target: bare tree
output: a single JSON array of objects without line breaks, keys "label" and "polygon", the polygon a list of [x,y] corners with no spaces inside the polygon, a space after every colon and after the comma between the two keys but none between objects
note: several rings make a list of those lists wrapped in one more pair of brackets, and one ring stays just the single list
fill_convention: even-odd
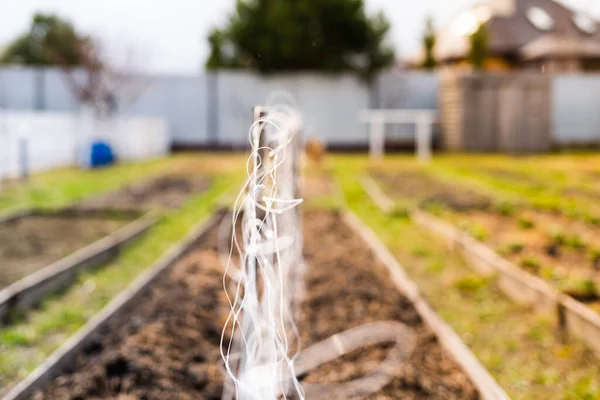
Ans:
[{"label": "bare tree", "polygon": [[143,73],[142,64],[139,57],[141,53],[133,47],[126,48],[119,62],[115,62],[115,54],[111,54],[98,41],[86,40],[77,43],[76,53],[80,62],[78,67],[72,67],[58,58],[56,62],[62,70],[71,91],[80,104],[91,107],[97,115],[110,115],[117,111],[119,102],[130,103],[136,100],[149,83],[149,78]]}]

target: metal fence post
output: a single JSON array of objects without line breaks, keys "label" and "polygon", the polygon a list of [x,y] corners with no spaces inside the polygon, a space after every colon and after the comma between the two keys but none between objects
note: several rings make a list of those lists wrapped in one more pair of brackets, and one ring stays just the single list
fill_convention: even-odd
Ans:
[{"label": "metal fence post", "polygon": [[385,127],[384,122],[381,117],[378,117],[373,119],[370,123],[370,154],[371,158],[375,159],[379,159],[383,158],[384,153],[385,141]]},{"label": "metal fence post", "polygon": [[22,183],[26,183],[29,178],[29,143],[27,137],[19,137],[19,155],[20,175],[20,179]]},{"label": "metal fence post", "polygon": [[420,163],[424,164],[429,163],[431,159],[432,137],[432,124],[433,122],[430,116],[422,114],[417,118],[416,130],[417,128],[417,157]]}]

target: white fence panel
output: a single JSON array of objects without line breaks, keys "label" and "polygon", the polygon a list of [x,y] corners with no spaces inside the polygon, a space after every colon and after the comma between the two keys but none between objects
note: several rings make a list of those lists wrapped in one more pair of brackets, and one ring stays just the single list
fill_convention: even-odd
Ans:
[{"label": "white fence panel", "polygon": [[[71,165],[75,163],[76,152],[74,131],[75,127],[73,119],[53,114],[39,114],[28,112],[9,112],[0,115],[4,128],[2,134],[4,138],[2,142],[7,145],[7,151],[2,155],[4,159],[2,163],[2,176],[13,178],[19,176],[21,172],[22,162],[26,161],[29,172],[42,171],[57,167]],[[25,154],[26,160],[21,159]]]},{"label": "white fence panel", "polygon": [[600,144],[600,75],[596,74],[588,75],[559,75],[554,78],[552,90],[553,104],[553,136],[555,144],[568,146],[577,145]]},{"label": "white fence panel", "polygon": [[[438,99],[439,83],[438,78],[435,74],[424,72],[417,72],[392,71],[384,73],[377,77],[374,93],[374,104],[369,108],[408,110],[438,110]],[[391,141],[408,142],[414,141],[416,133],[415,124],[394,124],[385,126],[385,135],[387,139]]]},{"label": "white fence panel", "polygon": [[89,162],[89,149],[94,141],[103,140],[111,146],[117,158],[123,160],[140,160],[167,155],[170,149],[170,139],[165,121],[154,118],[135,118],[101,119],[88,118],[79,114],[20,112],[9,111],[0,114],[0,178],[15,178],[21,176],[24,164],[30,173],[40,172],[55,168],[71,166]]},{"label": "white fence panel", "polygon": [[357,78],[346,75],[338,76],[303,74],[294,74],[262,78],[258,75],[242,72],[225,72],[218,75],[218,100],[219,142],[230,143],[238,146],[248,143],[248,132],[252,119],[252,110],[255,105],[265,103],[269,95],[276,92],[285,91],[294,97],[305,117],[305,136],[320,138],[331,144],[346,144],[367,143],[366,130],[356,122],[356,117],[361,109],[368,107],[369,101],[369,86]]},{"label": "white fence panel", "polygon": [[107,121],[100,121],[100,126],[104,127],[104,133],[95,135],[97,139],[103,139],[107,141],[120,159],[130,161],[135,161],[164,156],[170,152],[170,140],[167,134],[167,125],[163,120],[146,118],[121,118]]},{"label": "white fence panel", "polygon": [[24,110],[30,110],[35,108],[36,98],[36,80],[40,70],[27,68],[6,67],[0,69],[0,108],[4,108]]},{"label": "white fence panel", "polygon": [[[367,108],[400,108],[405,109],[436,108],[437,90],[437,78],[434,74],[399,71],[381,74],[373,85],[351,75],[332,75],[304,73],[263,76],[248,71],[221,71],[217,73],[207,72],[196,75],[156,75],[135,77],[132,82],[118,92],[118,115],[122,117],[144,116],[165,119],[174,144],[209,146],[214,144],[242,146],[247,144],[247,133],[252,120],[252,107],[263,103],[272,91],[288,91],[295,97],[305,114],[306,136],[316,136],[331,144],[354,146],[367,144],[366,128],[356,121],[359,110]],[[56,69],[0,68],[0,108],[22,111],[77,112],[80,108],[69,87],[63,72]]]}]

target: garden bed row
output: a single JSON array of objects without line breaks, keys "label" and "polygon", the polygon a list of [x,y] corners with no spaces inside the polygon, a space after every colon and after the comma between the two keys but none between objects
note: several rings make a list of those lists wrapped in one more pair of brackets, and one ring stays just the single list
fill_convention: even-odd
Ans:
[{"label": "garden bed row", "polygon": [[170,174],[138,183],[134,183],[114,192],[94,197],[79,204],[79,207],[83,209],[107,209],[130,210],[171,210],[179,208],[190,198],[207,190],[210,184],[210,179],[206,177],[190,176]]},{"label": "garden bed row", "polygon": [[0,220],[0,325],[8,323],[16,316],[35,306],[47,295],[67,288],[81,272],[107,264],[116,258],[122,249],[149,229],[158,218],[151,210],[173,209],[181,206],[188,198],[205,190],[209,184],[209,179],[202,177],[189,177],[169,175],[139,183],[133,184],[115,192],[93,198],[56,212],[35,210],[23,211]]},{"label": "garden bed row", "polygon": [[[494,201],[490,198],[449,182],[443,182],[422,173],[414,172],[409,173],[401,172],[399,181],[393,181],[394,185],[402,186],[402,190],[389,186],[391,179],[383,180],[386,190],[392,193],[403,192],[398,199],[414,199],[411,204],[418,208],[439,216],[493,248],[507,259],[533,275],[540,277],[552,284],[561,292],[600,310],[600,226],[582,222],[558,213],[553,213],[503,201]],[[413,184],[421,180],[426,183]]]},{"label": "garden bed row", "polygon": [[[219,348],[221,329],[230,310],[222,286],[223,269],[218,252],[219,222],[224,216],[222,211],[205,223],[199,226],[180,244],[174,248],[87,324],[82,330],[3,399],[8,400],[58,398],[161,398],[195,399],[202,398],[221,398],[224,374]],[[343,216],[327,211],[307,211],[305,215],[305,255],[308,267],[306,278],[306,294],[302,303],[298,324],[304,348],[353,327],[373,322],[398,321],[410,329],[416,339],[414,350],[397,376],[372,398],[504,399],[508,398],[451,329],[440,320],[421,298],[416,288],[378,239],[353,216]],[[389,349],[386,345],[376,345],[351,353],[300,376],[303,383],[324,387],[328,384],[351,380],[370,372],[374,366],[383,361]],[[335,392],[319,398],[337,398]]]},{"label": "garden bed row", "polygon": [[[516,258],[510,259],[494,250],[482,241],[483,237],[477,237],[477,230],[467,230],[464,225],[465,217],[469,212],[476,213],[484,218],[502,219],[508,222],[512,214],[501,215],[503,211],[501,206],[498,215],[489,212],[465,210],[450,218],[451,222],[447,222],[416,206],[410,213],[416,223],[443,237],[452,248],[459,250],[476,270],[485,275],[497,275],[499,286],[508,297],[520,303],[530,305],[540,312],[553,314],[558,327],[564,332],[584,342],[600,357],[600,315],[587,305],[573,298],[581,296],[581,299],[595,304],[598,298],[594,295],[585,297],[580,293],[557,290],[553,283],[535,274],[539,269],[531,270],[533,262],[515,264]],[[395,203],[384,193],[372,178],[366,177],[363,181],[364,188],[384,212],[392,212]],[[528,235],[536,223],[528,219],[519,219],[509,227],[496,224],[488,227],[496,237],[509,237],[515,239],[514,229],[521,229]],[[595,273],[594,264],[590,263],[587,270],[591,273]],[[528,245],[535,250],[547,247]],[[456,227],[459,223],[463,224],[462,229]],[[461,190],[457,186],[454,191]]]},{"label": "garden bed row", "polygon": [[105,265],[117,258],[121,250],[148,230],[156,221],[156,216],[152,214],[102,212],[68,209],[57,212],[30,211],[0,222],[0,263],[2,267],[0,273],[0,325],[11,322],[15,317],[35,306],[49,294],[65,289],[84,271]]}]

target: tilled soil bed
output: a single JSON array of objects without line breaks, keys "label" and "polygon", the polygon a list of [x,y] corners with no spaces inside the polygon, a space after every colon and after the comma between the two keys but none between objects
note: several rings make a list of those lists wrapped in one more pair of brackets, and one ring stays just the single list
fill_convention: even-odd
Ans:
[{"label": "tilled soil bed", "polygon": [[[111,323],[110,334],[99,340],[79,357],[69,374],[56,379],[47,390],[34,396],[36,400],[49,399],[220,399],[223,386],[223,372],[219,349],[221,330],[229,310],[222,286],[222,269],[217,251],[218,228],[212,230],[206,240],[154,284],[148,294]],[[305,346],[345,330],[371,321],[394,320],[403,322],[415,331],[417,345],[401,374],[372,399],[475,399],[479,396],[468,378],[444,351],[433,334],[426,328],[413,307],[392,285],[384,266],[380,264],[359,237],[344,224],[340,216],[324,211],[305,212],[305,252],[309,267],[306,279],[307,294],[302,307],[299,326]],[[384,357],[388,346],[382,345],[353,353],[303,377],[307,382],[324,383],[348,380],[370,371]],[[335,393],[321,398],[332,399]]]},{"label": "tilled soil bed", "polygon": [[[306,216],[305,237],[305,255],[308,266],[306,281],[307,294],[302,309],[299,325],[304,347],[350,328],[375,321],[399,321],[413,329],[416,336],[416,347],[401,374],[377,394],[372,395],[369,399],[478,399],[479,395],[468,378],[439,344],[435,335],[427,328],[410,302],[395,288],[386,269],[370,250],[366,248],[362,238],[345,225],[340,217],[328,212],[315,212]],[[371,371],[386,356],[385,345],[359,352],[355,352],[335,362],[323,366],[308,375],[307,381],[315,383],[332,383],[355,379]],[[334,394],[327,394],[328,399],[336,398]]]},{"label": "tilled soil bed", "polygon": [[[583,222],[558,212],[550,212],[520,205],[498,202],[494,203],[483,196],[457,184],[441,181],[418,171],[400,171],[396,173],[386,172],[376,172],[372,175],[380,182],[384,191],[396,199],[415,201],[424,209],[450,222],[455,226],[476,239],[487,244],[507,259],[531,274],[539,276],[561,291],[588,305],[593,305],[596,311],[600,305],[600,236],[596,225]],[[483,172],[520,176],[520,172],[484,169]],[[428,206],[438,203],[446,207],[428,210]]]},{"label": "tilled soil bed", "polygon": [[209,187],[210,181],[207,177],[192,177],[173,175],[169,175],[143,182],[130,185],[120,190],[93,198],[85,201],[81,203],[80,207],[86,209],[108,209],[131,210],[166,209],[176,209],[182,206],[190,197],[203,192]]},{"label": "tilled soil bed", "polygon": [[0,224],[0,289],[5,287],[30,274],[114,232],[132,220],[129,219],[79,215],[75,216],[37,216],[33,215],[20,218]]},{"label": "tilled soil bed", "polygon": [[382,184],[384,191],[394,199],[413,199],[417,200],[420,206],[424,207],[440,205],[447,207],[453,210],[460,211],[478,209],[487,209],[492,203],[490,199],[469,189],[461,187],[455,184],[437,179],[418,171],[408,171],[394,172],[374,171],[372,174],[375,179]]}]

